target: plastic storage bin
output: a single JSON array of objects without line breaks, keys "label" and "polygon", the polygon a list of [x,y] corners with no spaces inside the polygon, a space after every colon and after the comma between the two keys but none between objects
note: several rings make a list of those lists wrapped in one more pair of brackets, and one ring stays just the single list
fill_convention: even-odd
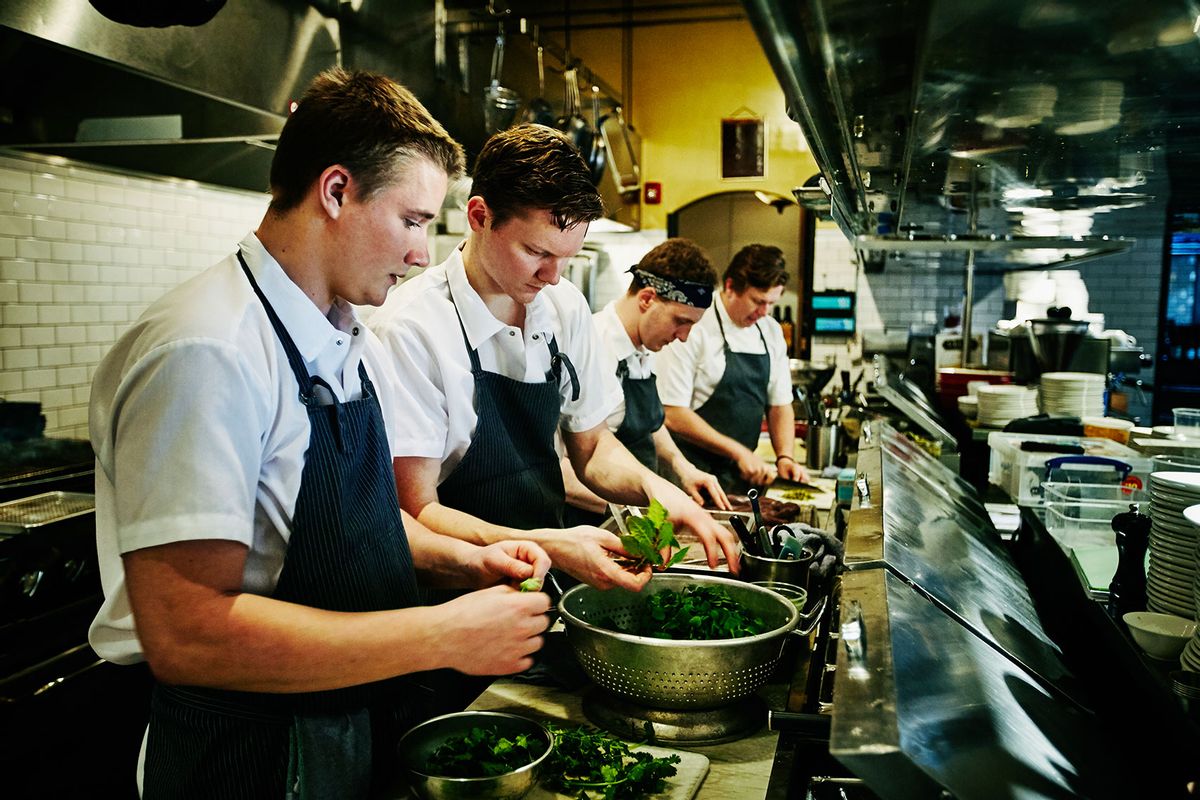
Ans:
[{"label": "plastic storage bin", "polygon": [[1064,548],[1070,550],[1082,547],[1115,547],[1115,533],[1110,525],[1113,517],[1128,510],[1128,505],[1120,503],[1088,503],[1047,501],[1044,507],[1044,521],[1047,532]]},{"label": "plastic storage bin", "polygon": [[1096,503],[1121,505],[1122,510],[1128,510],[1129,503],[1146,503],[1150,498],[1145,490],[1122,484],[1105,483],[1095,484],[1070,482],[1044,481],[1041,486],[1043,499],[1046,504],[1054,503],[1065,504],[1091,504]]},{"label": "plastic storage bin", "polygon": [[[1080,437],[994,432],[987,437],[990,450],[989,482],[1005,490],[1018,505],[1037,507],[1044,505],[1042,483],[1046,481],[1094,484],[1119,484],[1125,479],[1135,488],[1143,488],[1147,482],[1151,464],[1150,458],[1112,440]],[[1083,453],[1069,453],[1062,450],[1080,448]]]}]

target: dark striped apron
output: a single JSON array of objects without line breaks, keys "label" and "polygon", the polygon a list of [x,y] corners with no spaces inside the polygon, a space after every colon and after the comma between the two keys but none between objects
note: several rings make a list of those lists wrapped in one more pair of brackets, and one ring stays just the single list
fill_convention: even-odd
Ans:
[{"label": "dark striped apron", "polygon": [[472,348],[455,303],[456,314],[471,363],[477,419],[475,432],[461,461],[438,487],[438,502],[491,523],[519,529],[563,526],[565,494],[554,438],[561,412],[559,389],[562,369],[566,368],[572,384],[573,400],[579,397],[579,381],[567,356],[559,351],[554,336],[546,343],[551,355],[551,367],[544,382],[528,383],[482,369],[477,350]]},{"label": "dark striped apron", "polygon": [[[762,421],[767,409],[768,388],[770,376],[770,357],[761,327],[755,324],[763,344],[764,352],[760,354],[734,353],[728,344],[719,312],[714,309],[722,337],[726,369],[710,397],[694,411],[717,431],[735,440],[752,451],[756,449],[760,437]],[[723,488],[728,492],[744,493],[750,485],[741,478],[735,462],[722,454],[718,454],[677,437],[676,441],[684,455],[699,469],[714,474]]]},{"label": "dark striped apron", "polygon": [[631,379],[627,359],[618,363],[616,374],[621,381],[624,398],[625,411],[624,418],[615,435],[640,462],[653,472],[657,472],[658,466],[657,452],[652,436],[664,424],[665,414],[656,386],[656,376],[652,374],[648,378]]},{"label": "dark striped apron", "polygon": [[[288,694],[241,692],[158,684],[154,690],[145,761],[144,798],[210,798],[364,797],[390,780],[387,771],[395,761],[393,745],[411,720],[405,706],[407,681],[402,678],[332,691]],[[389,444],[375,391],[360,360],[358,368],[362,386],[361,400],[320,405],[301,355],[239,253],[239,261],[284,348],[300,389],[299,398],[306,408],[311,430],[285,561],[272,598],[317,608],[351,612],[403,608],[419,603],[411,555],[399,511]]]}]

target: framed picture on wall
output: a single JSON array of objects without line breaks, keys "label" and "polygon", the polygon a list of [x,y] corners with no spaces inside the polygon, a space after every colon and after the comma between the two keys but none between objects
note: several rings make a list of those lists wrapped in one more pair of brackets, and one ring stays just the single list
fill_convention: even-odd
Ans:
[{"label": "framed picture on wall", "polygon": [[766,177],[766,120],[755,116],[731,116],[721,120],[721,179],[754,179]]}]

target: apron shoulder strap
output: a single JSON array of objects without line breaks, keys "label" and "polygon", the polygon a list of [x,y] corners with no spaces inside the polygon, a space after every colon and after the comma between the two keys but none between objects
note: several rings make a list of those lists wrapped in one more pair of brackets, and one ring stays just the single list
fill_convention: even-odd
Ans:
[{"label": "apron shoulder strap", "polygon": [[723,343],[723,350],[728,353],[731,349],[725,334],[724,328],[719,309],[714,308],[714,313],[716,317]]},{"label": "apron shoulder strap", "polygon": [[283,346],[293,372],[300,387],[299,398],[302,404],[309,406],[319,405],[319,401],[314,392],[313,381],[295,344],[251,272],[242,253],[239,248],[237,255],[241,267],[253,290],[263,306],[274,329]]},{"label": "apron shoulder strap", "polygon": [[451,303],[455,311],[456,317],[459,323],[461,334],[471,363],[473,375],[477,377],[482,373],[481,363],[479,358],[477,349],[473,348],[466,333],[464,324],[462,320],[461,314],[453,297],[453,291],[447,278],[447,289]]},{"label": "apron shoulder strap", "polygon": [[578,401],[580,394],[580,385],[576,370],[567,355],[559,351],[555,338],[552,334],[547,344],[551,355],[551,367],[546,379],[553,380],[558,384],[561,380],[561,373],[562,367],[566,366],[572,389],[571,402]]}]

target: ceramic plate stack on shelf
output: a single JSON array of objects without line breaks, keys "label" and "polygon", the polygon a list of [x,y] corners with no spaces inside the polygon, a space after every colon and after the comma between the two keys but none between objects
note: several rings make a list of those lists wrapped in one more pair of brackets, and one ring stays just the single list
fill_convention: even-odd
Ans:
[{"label": "ceramic plate stack on shelf", "polygon": [[980,426],[1001,428],[1014,419],[1035,415],[1038,411],[1036,390],[1025,386],[1005,385],[989,385],[980,387],[977,394],[978,400],[977,420]]},{"label": "ceramic plate stack on shelf", "polygon": [[1176,472],[1153,472],[1149,482],[1151,527],[1150,542],[1150,561],[1147,583],[1148,606],[1151,610],[1173,614],[1190,619],[1197,619],[1197,549],[1200,544],[1200,529],[1184,516],[1184,510],[1200,503],[1200,473]]},{"label": "ceramic plate stack on shelf", "polygon": [[[1181,656],[1181,664],[1185,669],[1195,672],[1200,672],[1200,626],[1186,645]],[[1194,550],[1196,573],[1193,580],[1193,594],[1195,618],[1200,620],[1200,543]],[[1191,524],[1196,535],[1200,540],[1200,505],[1192,505],[1185,509],[1184,513],[1185,521]]]},{"label": "ceramic plate stack on shelf", "polygon": [[1074,372],[1051,372],[1041,375],[1039,391],[1041,410],[1048,414],[1058,416],[1105,416],[1105,403],[1106,377],[1101,374]]}]

